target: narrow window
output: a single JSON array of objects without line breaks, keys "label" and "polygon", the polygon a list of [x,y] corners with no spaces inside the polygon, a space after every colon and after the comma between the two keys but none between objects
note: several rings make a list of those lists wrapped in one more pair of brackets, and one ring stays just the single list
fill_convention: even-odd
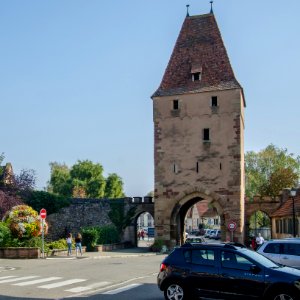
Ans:
[{"label": "narrow window", "polygon": [[203,131],[203,140],[205,141],[209,141],[210,139],[210,135],[209,128],[204,128]]},{"label": "narrow window", "polygon": [[222,163],[220,163],[220,170],[222,170]]},{"label": "narrow window", "polygon": [[197,73],[192,73],[192,81],[200,81],[201,79],[201,73],[199,72],[195,72]]},{"label": "narrow window", "polygon": [[173,100],[173,110],[178,110],[179,108],[179,100]]},{"label": "narrow window", "polygon": [[196,165],[196,172],[199,173],[199,162],[197,162]]},{"label": "narrow window", "polygon": [[217,96],[212,96],[211,99],[211,106],[213,107],[217,107],[218,105],[218,100]]},{"label": "narrow window", "polygon": [[176,175],[178,172],[178,167],[174,162],[173,167],[173,171]]}]

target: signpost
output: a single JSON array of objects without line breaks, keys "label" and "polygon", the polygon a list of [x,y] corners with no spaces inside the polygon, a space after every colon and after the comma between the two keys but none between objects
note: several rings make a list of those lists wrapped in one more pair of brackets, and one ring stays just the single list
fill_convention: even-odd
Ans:
[{"label": "signpost", "polygon": [[232,221],[230,221],[227,226],[229,231],[231,232],[231,242],[233,242],[233,232],[236,230],[237,226],[236,222]]},{"label": "signpost", "polygon": [[42,208],[40,211],[40,217],[42,221],[42,256],[44,259],[44,220],[46,219],[47,213],[46,209]]}]

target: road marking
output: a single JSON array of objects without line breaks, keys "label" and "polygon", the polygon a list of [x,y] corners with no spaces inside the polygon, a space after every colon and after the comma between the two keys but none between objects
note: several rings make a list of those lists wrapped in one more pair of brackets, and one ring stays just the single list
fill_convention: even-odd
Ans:
[{"label": "road marking", "polygon": [[11,282],[20,281],[24,280],[31,279],[39,277],[40,276],[26,276],[24,277],[15,278],[9,279],[5,279],[0,281],[0,283],[7,283]]},{"label": "road marking", "polygon": [[0,277],[0,281],[2,279],[12,278],[17,276],[2,276],[4,277]]},{"label": "road marking", "polygon": [[96,288],[103,287],[108,285],[112,283],[110,282],[98,282],[100,283],[96,283],[86,286],[81,286],[74,288],[66,290],[65,291],[76,293],[77,293],[89,290]]},{"label": "road marking", "polygon": [[45,282],[50,281],[61,279],[63,278],[60,277],[47,277],[49,278],[45,278],[33,280],[20,283],[16,283],[12,285],[20,286],[24,286],[36,284]]},{"label": "road marking", "polygon": [[121,293],[121,292],[129,290],[142,285],[143,284],[132,284],[116,289],[112,290],[102,293],[103,294],[107,294],[111,295]]},{"label": "road marking", "polygon": [[61,281],[63,282],[54,283],[46,285],[38,286],[38,288],[50,289],[63,286],[68,285],[72,285],[70,284],[86,281],[86,279],[69,279],[71,280]]}]

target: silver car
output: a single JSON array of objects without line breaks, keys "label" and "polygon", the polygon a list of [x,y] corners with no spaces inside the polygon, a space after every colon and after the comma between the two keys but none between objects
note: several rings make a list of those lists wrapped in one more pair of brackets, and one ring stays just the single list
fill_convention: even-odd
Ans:
[{"label": "silver car", "polygon": [[300,269],[300,239],[294,238],[289,239],[282,239],[266,241],[258,248],[257,252],[278,263],[284,265]]}]

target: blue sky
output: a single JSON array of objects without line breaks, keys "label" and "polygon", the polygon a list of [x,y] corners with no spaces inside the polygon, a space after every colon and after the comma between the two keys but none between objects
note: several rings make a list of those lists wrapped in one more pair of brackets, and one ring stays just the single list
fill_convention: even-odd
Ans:
[{"label": "blue sky", "polygon": [[[123,178],[126,196],[143,196],[154,188],[152,101],[150,97],[159,85],[186,13],[186,4],[190,4],[190,15],[209,13],[210,7],[209,1],[191,0],[187,1],[173,0],[109,0],[0,0],[0,112],[1,116],[0,149],[5,155],[5,162],[11,162],[16,173],[23,169],[36,170],[38,190],[44,188],[50,176],[49,162],[60,162],[71,166],[78,160],[88,159],[103,165],[105,174],[116,173]],[[300,98],[298,90],[300,83],[300,41],[299,0],[214,0],[214,12],[236,76],[244,89],[247,104],[246,113],[245,150],[259,151],[271,143],[300,156],[299,127]]]}]

